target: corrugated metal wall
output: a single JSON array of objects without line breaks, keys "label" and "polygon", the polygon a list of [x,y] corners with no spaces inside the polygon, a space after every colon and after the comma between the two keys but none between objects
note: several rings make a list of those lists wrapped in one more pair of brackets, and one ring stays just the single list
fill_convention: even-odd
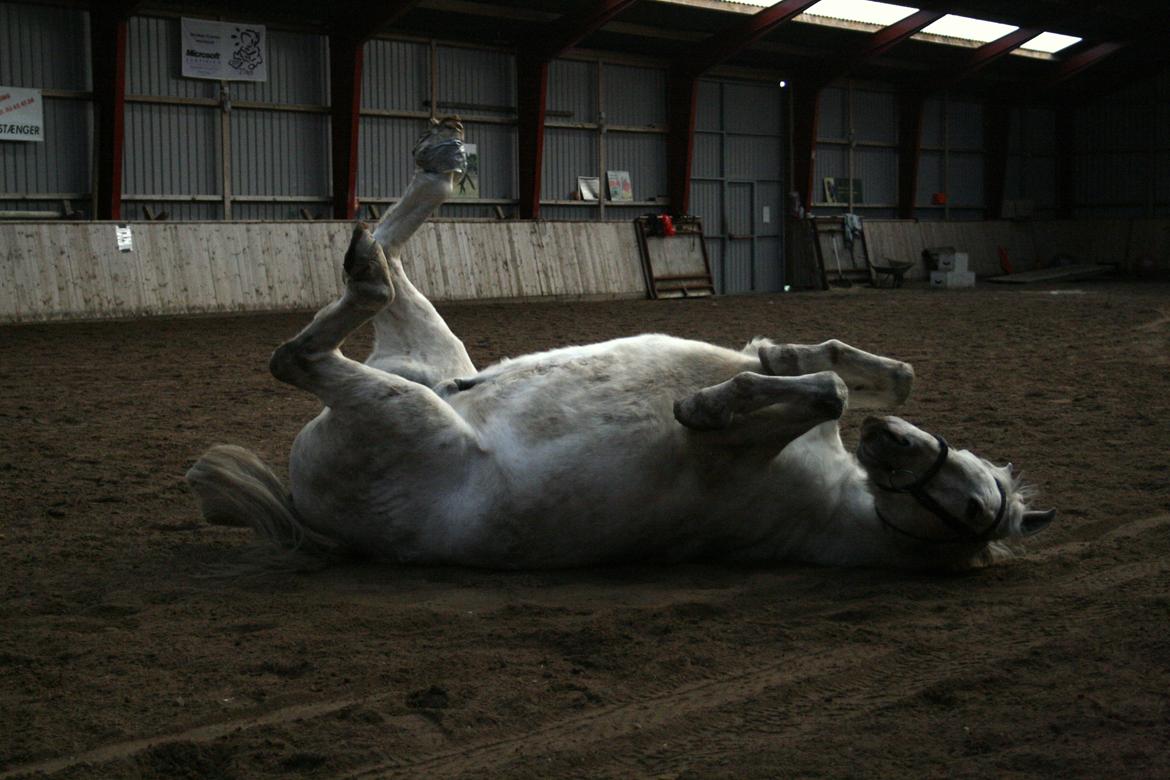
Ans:
[{"label": "corrugated metal wall", "polygon": [[[439,45],[436,49],[437,65],[437,111],[438,115],[459,114],[464,120],[467,143],[476,145],[479,162],[479,202],[442,206],[439,215],[452,218],[495,217],[494,205],[482,201],[513,201],[517,198],[516,171],[517,147],[515,57],[511,53]],[[397,74],[389,73],[383,77],[395,78]]]},{"label": "corrugated metal wall", "polygon": [[599,117],[597,71],[598,66],[597,62],[562,60],[555,60],[550,64],[547,100],[547,109],[550,122],[596,123]]},{"label": "corrugated metal wall", "polygon": [[[272,30],[268,31],[268,79],[263,82],[234,82],[230,85],[233,107],[230,113],[231,187],[233,197],[241,199],[232,205],[233,219],[295,219],[302,209],[319,218],[330,214],[331,169],[329,129],[328,58],[327,40],[323,35]],[[255,109],[237,104],[243,102],[265,104]]]},{"label": "corrugated metal wall", "polygon": [[[549,219],[628,221],[646,212],[662,210],[658,198],[666,198],[666,116],[665,71],[661,69],[610,63],[603,60],[555,60],[549,71],[548,112],[542,175],[542,218]],[[607,171],[629,172],[634,200],[629,203],[607,200]],[[578,202],[578,177],[598,177],[603,198],[596,202]]]},{"label": "corrugated metal wall", "polygon": [[1056,207],[1056,113],[1054,109],[1031,107],[1013,109],[1011,113],[1008,171],[1005,186],[1005,205],[1011,213],[1032,213],[1038,216],[1054,216]]},{"label": "corrugated metal wall", "polygon": [[[221,126],[218,82],[180,77],[179,20],[171,18],[133,17],[128,24],[125,144],[123,171],[124,215],[140,219],[144,207],[177,219],[207,220],[223,218]],[[155,98],[183,99],[203,102],[203,105],[175,105],[150,101]]]},{"label": "corrugated metal wall", "polygon": [[1166,139],[1170,137],[1170,69],[1156,78],[1128,87],[1096,103],[1078,108],[1073,116],[1075,216],[1153,216],[1170,214],[1170,195],[1167,183],[1170,178],[1170,161]]},{"label": "corrugated metal wall", "polygon": [[[72,208],[86,210],[90,207],[93,122],[91,102],[85,97],[56,97],[45,94],[43,107],[45,134],[43,142],[0,142],[0,210],[61,210],[61,199],[70,200]],[[0,3],[0,85],[86,93],[91,88],[88,61],[88,13],[70,8]]]},{"label": "corrugated metal wall", "polygon": [[[327,52],[325,36],[270,29],[268,33],[268,81],[220,83],[179,77],[179,19],[135,17],[130,20],[127,56],[127,127],[123,188],[128,216],[146,208],[182,219],[294,219],[304,210],[315,216],[324,216],[330,199]],[[223,185],[226,128],[231,207],[225,208]],[[175,98],[194,104],[174,105]]]},{"label": "corrugated metal wall", "polygon": [[779,291],[783,286],[782,228],[785,173],[786,132],[782,91],[775,84],[724,80],[701,80],[699,91],[691,185],[691,211],[702,218],[709,257],[718,291],[727,293]]},{"label": "corrugated metal wall", "polygon": [[[181,219],[224,218],[223,172],[230,170],[231,217],[269,219],[327,212],[330,184],[327,39],[270,25],[268,82],[230,84],[231,111],[224,122],[219,83],[179,77],[178,19],[143,16],[129,22],[124,186],[127,216],[138,216],[143,205]],[[493,217],[497,206],[512,210],[516,197],[515,57],[507,52],[413,41],[377,40],[367,43],[360,139],[359,198],[386,205],[401,194],[412,172],[409,152],[437,98],[437,113],[461,113],[481,157],[480,198],[445,207],[444,216]],[[550,66],[549,120],[542,177],[545,219],[626,219],[663,208],[666,191],[666,71],[661,68],[602,59],[559,59]],[[0,1],[0,84],[45,88],[46,142],[0,144],[0,208],[57,208],[62,195],[87,209],[91,186],[93,119],[89,98],[88,13],[73,7]],[[765,279],[763,259],[772,252],[760,210],[767,203],[775,226],[783,215],[784,123],[777,91],[760,83],[703,81],[700,87],[693,179],[693,210],[706,218],[711,255],[740,285],[746,260],[724,252],[729,182],[754,182],[753,189],[737,188],[735,198],[754,200],[754,279]],[[1081,215],[1143,216],[1170,213],[1170,72],[1074,111],[1075,205]],[[882,87],[857,82],[831,86],[822,94],[816,177],[858,177],[865,197],[854,209],[869,217],[892,216],[896,199],[898,118],[895,96]],[[916,214],[923,219],[979,219],[984,213],[982,106],[974,101],[938,98],[926,104]],[[1032,201],[1039,216],[1057,209],[1054,111],[1028,107],[1013,112],[1006,198]],[[637,201],[630,205],[572,201],[578,175],[604,177],[606,170],[629,170]],[[947,192],[947,207],[930,204],[934,192]],[[820,204],[819,214],[842,210]]]},{"label": "corrugated metal wall", "polygon": [[849,210],[848,203],[830,204],[827,200],[825,178],[860,180],[862,200],[853,202],[853,211],[865,217],[892,217],[896,211],[898,167],[898,108],[896,94],[870,85],[847,84],[828,87],[821,92],[816,162],[814,173],[815,189],[813,204],[818,215],[842,214]]},{"label": "corrugated metal wall", "polygon": [[[977,102],[952,99],[944,96],[930,98],[925,103],[915,210],[915,216],[921,220],[961,220],[982,219],[985,213],[984,190],[984,171],[983,106]],[[932,201],[936,193],[945,195],[946,204],[937,204]]]},{"label": "corrugated metal wall", "polygon": [[417,139],[427,129],[428,103],[431,93],[431,48],[424,43],[376,39],[365,43],[359,140],[358,196],[361,203],[380,203],[384,205],[400,196],[408,184],[413,171],[411,151]]}]

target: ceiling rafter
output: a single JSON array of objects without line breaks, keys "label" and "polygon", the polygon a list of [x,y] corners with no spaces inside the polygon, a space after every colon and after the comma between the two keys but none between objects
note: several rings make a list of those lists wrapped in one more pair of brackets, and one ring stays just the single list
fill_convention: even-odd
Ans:
[{"label": "ceiling rafter", "polygon": [[329,25],[329,35],[346,37],[361,42],[367,41],[383,32],[419,4],[421,0],[364,0],[357,3],[347,3],[336,11]]},{"label": "ceiling rafter", "polygon": [[592,0],[575,13],[566,15],[550,23],[541,43],[536,47],[535,58],[544,61],[550,61],[576,45],[591,34],[598,30],[639,0]]},{"label": "ceiling rafter", "polygon": [[740,23],[712,36],[701,43],[703,53],[696,57],[689,57],[677,64],[677,69],[691,76],[697,76],[724,62],[778,27],[802,13],[820,0],[783,0],[752,15]]},{"label": "ceiling rafter", "polygon": [[822,86],[847,75],[864,63],[880,56],[920,31],[946,14],[941,11],[921,10],[899,21],[884,27],[870,34],[855,48],[843,57],[831,57],[820,60],[809,72],[809,76],[813,83]]},{"label": "ceiling rafter", "polygon": [[963,61],[953,71],[944,74],[928,84],[924,92],[933,93],[944,91],[973,75],[994,62],[1014,51],[1043,32],[1037,28],[1020,28],[981,46],[970,52]]},{"label": "ceiling rafter", "polygon": [[1120,42],[1110,41],[1091,46],[1063,60],[1055,67],[1054,71],[1043,80],[1042,87],[1047,88],[1056,87],[1073,78],[1097,66],[1124,48],[1128,44]]}]

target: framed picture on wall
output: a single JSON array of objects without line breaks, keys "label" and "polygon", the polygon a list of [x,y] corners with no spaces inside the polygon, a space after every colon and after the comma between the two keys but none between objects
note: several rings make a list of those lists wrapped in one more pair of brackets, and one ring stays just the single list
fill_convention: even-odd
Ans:
[{"label": "framed picture on wall", "polygon": [[826,177],[823,179],[825,203],[830,204],[858,204],[864,202],[862,179]]},{"label": "framed picture on wall", "polygon": [[607,171],[607,179],[610,201],[618,201],[633,202],[632,182],[628,171]]},{"label": "framed picture on wall", "polygon": [[480,172],[477,144],[464,144],[467,162],[466,171],[456,180],[455,185],[454,198],[480,198],[479,180]]},{"label": "framed picture on wall", "polygon": [[579,199],[583,201],[595,201],[599,200],[600,184],[599,177],[578,176],[577,180],[578,190],[577,194]]}]

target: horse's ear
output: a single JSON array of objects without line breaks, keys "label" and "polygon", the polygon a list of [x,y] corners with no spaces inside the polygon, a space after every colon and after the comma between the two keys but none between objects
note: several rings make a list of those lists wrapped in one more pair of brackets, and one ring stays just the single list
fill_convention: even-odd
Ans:
[{"label": "horse's ear", "polygon": [[1044,530],[1054,519],[1056,515],[1056,509],[1050,509],[1048,510],[1029,510],[1025,511],[1021,524],[1021,533],[1025,536],[1029,536]]}]

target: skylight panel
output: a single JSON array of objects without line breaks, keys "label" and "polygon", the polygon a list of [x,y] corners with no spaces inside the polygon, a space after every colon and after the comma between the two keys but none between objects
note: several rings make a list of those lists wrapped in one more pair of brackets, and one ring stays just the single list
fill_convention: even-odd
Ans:
[{"label": "skylight panel", "polygon": [[1016,26],[998,23],[951,14],[949,14],[921,30],[924,33],[976,41],[983,43],[990,42],[1016,30]]},{"label": "skylight panel", "polygon": [[1020,48],[1052,54],[1056,53],[1082,40],[1082,38],[1073,36],[1049,32],[1044,32],[1031,40],[1023,44]]},{"label": "skylight panel", "polygon": [[805,14],[840,19],[848,21],[886,26],[897,22],[917,12],[916,8],[869,0],[823,0],[805,10]]}]

